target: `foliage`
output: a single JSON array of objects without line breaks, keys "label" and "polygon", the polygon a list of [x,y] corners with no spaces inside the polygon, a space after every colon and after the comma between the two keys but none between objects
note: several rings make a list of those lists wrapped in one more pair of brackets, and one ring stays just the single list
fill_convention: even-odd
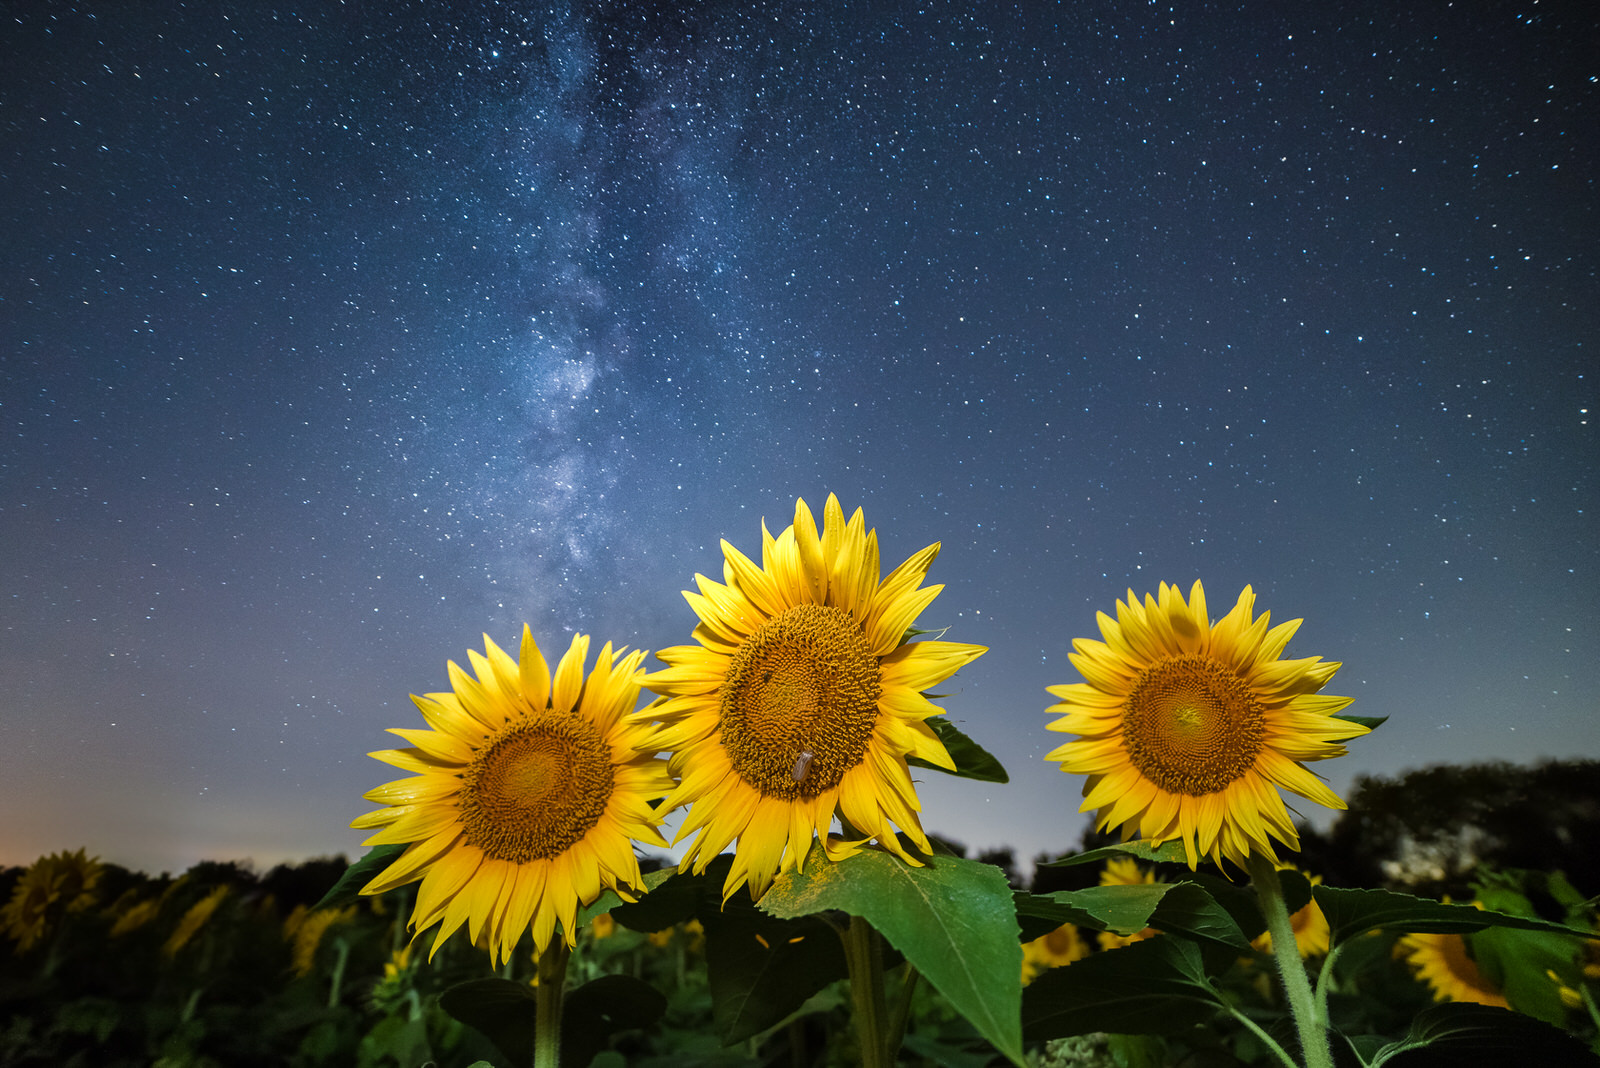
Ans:
[{"label": "foliage", "polygon": [[[858,1064],[843,934],[858,915],[881,933],[885,999],[900,1029],[901,1065],[1271,1065],[1292,1031],[1271,958],[1251,946],[1265,925],[1251,884],[1170,863],[1170,850],[1092,840],[1088,849],[1036,870],[1030,890],[1018,889],[1007,851],[966,860],[955,843],[917,868],[872,849],[833,865],[817,850],[801,871],[783,874],[758,905],[743,889],[723,905],[726,856],[699,875],[653,870],[637,904],[606,895],[584,912],[578,947],[567,969],[563,1063],[598,1066]],[[530,1039],[535,967],[528,940],[498,974],[465,939],[451,939],[429,960],[428,936],[408,944],[409,887],[374,898],[355,895],[365,867],[327,858],[257,876],[237,865],[204,864],[179,877],[148,878],[107,864],[94,886],[44,913],[31,943],[0,935],[0,1065],[272,1065],[374,1068],[524,1064]],[[1306,961],[1344,1066],[1396,1068],[1506,1060],[1597,1065],[1595,1003],[1600,987],[1594,888],[1555,870],[1478,866],[1466,873],[1453,903],[1380,885],[1321,885],[1281,872],[1287,908],[1319,908],[1329,924],[1331,947]],[[1438,1003],[1395,949],[1404,931],[1451,937],[1511,1008]],[[1023,987],[1020,946],[1065,924],[1142,939],[1042,971]],[[1153,884],[1095,886],[1106,860],[1129,857],[1157,873]],[[0,886],[22,887],[22,872],[0,872]],[[187,916],[193,929],[169,953]]]}]

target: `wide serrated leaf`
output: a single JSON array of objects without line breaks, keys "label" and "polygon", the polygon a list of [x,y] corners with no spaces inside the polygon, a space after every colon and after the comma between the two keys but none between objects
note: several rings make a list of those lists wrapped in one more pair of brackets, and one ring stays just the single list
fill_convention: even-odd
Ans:
[{"label": "wide serrated leaf", "polygon": [[1022,1052],[1018,1015],[1021,998],[1021,951],[1011,889],[997,867],[955,857],[933,857],[926,867],[914,867],[878,850],[866,849],[838,863],[828,862],[820,846],[815,846],[803,870],[781,874],[761,900],[762,911],[789,920],[833,910],[864,918],[920,972],[985,1038],[1013,1062],[1021,1064]]},{"label": "wide serrated leaf", "polygon": [[1140,1034],[1177,1034],[1213,1018],[1221,1002],[1206,979],[1199,947],[1180,938],[1158,937],[1097,954],[1041,974],[1024,991],[1022,1007],[1023,1038],[1033,1041],[1097,1032]]},{"label": "wide serrated leaf", "polygon": [[514,1064],[532,1064],[536,1022],[536,993],[530,985],[496,977],[466,981],[445,991],[439,995],[439,1006],[453,1018],[481,1032]]},{"label": "wide serrated leaf", "polygon": [[[1248,884],[1241,885],[1207,872],[1198,872],[1188,877],[1204,889],[1231,917],[1247,940],[1253,940],[1266,930],[1266,922],[1260,908],[1259,900]],[[1309,901],[1309,884],[1306,895]]]},{"label": "wide serrated leaf", "polygon": [[1250,943],[1227,910],[1199,885],[1188,882],[1102,886],[1042,895],[1015,894],[1018,915],[1056,926],[1066,922],[1127,936],[1152,927],[1200,941],[1216,942],[1235,950],[1246,950]]},{"label": "wide serrated leaf", "polygon": [[1139,884],[1135,885],[1100,886],[1071,891],[1059,891],[1046,895],[1034,895],[1034,900],[1026,906],[1028,915],[1053,917],[1057,924],[1069,922],[1096,930],[1108,930],[1123,936],[1134,935],[1150,925],[1150,918],[1169,889],[1170,884]]},{"label": "wide serrated leaf", "polygon": [[1405,1037],[1380,1049],[1368,1063],[1368,1068],[1469,1068],[1473,1066],[1528,1065],[1558,1065],[1569,1068],[1600,1065],[1600,1059],[1571,1034],[1519,1013],[1499,1008],[1463,1003],[1448,1003],[1429,1007],[1417,1015]]},{"label": "wide serrated leaf", "polygon": [[1152,862],[1187,863],[1187,857],[1182,840],[1170,840],[1155,848],[1145,839],[1136,839],[1129,841],[1074,854],[1067,855],[1039,865],[1045,867],[1068,867],[1116,858],[1132,857]]},{"label": "wide serrated leaf", "polygon": [[359,900],[361,889],[380,874],[409,847],[404,843],[380,845],[373,847],[361,858],[349,866],[334,885],[313,908],[320,909],[341,907]]},{"label": "wide serrated leaf", "polygon": [[[578,911],[575,923],[580,930],[597,916],[609,913],[616,909],[640,903],[624,901],[614,890],[608,888],[602,890],[601,894],[594,902]],[[642,892],[635,895],[642,901],[675,873],[668,868],[644,874]]]},{"label": "wide serrated leaf", "polygon": [[707,914],[704,919],[708,976],[713,1005],[713,1027],[727,1046],[773,1027],[799,1008],[811,996],[848,973],[843,948],[837,932],[820,918],[780,919],[746,905],[730,904],[728,908]]},{"label": "wide serrated leaf", "polygon": [[939,737],[956,766],[954,772],[918,758],[908,757],[907,764],[979,781],[1002,783],[1010,782],[1008,774],[996,758],[959,730],[946,717],[934,716],[924,721]]},{"label": "wide serrated leaf", "polygon": [[[566,992],[562,1004],[562,1063],[586,1065],[609,1044],[610,1036],[621,1031],[650,1026],[665,1012],[666,998],[648,984],[629,976],[606,975]],[[440,994],[439,1005],[452,1017],[478,1030],[499,1048],[511,1064],[531,1064],[537,1019],[537,994],[532,986],[496,977],[467,981]]]},{"label": "wide serrated leaf", "polygon": [[1311,891],[1328,921],[1333,943],[1343,942],[1366,931],[1380,928],[1421,933],[1466,933],[1492,927],[1507,927],[1589,937],[1591,933],[1547,921],[1478,909],[1468,905],[1449,904],[1382,889],[1351,889],[1317,886]]},{"label": "wide serrated leaf", "polygon": [[713,908],[720,906],[722,886],[733,858],[731,854],[722,854],[712,860],[706,871],[697,874],[666,869],[667,877],[655,883],[647,882],[651,891],[636,902],[615,904],[610,911],[616,921],[632,930],[648,933],[666,929],[694,917],[709,901]]},{"label": "wide serrated leaf", "polygon": [[1250,943],[1228,911],[1198,884],[1185,881],[1171,885],[1148,921],[1149,926],[1198,941],[1217,944],[1240,952],[1248,949]]},{"label": "wide serrated leaf", "polygon": [[1581,951],[1570,936],[1553,932],[1520,930],[1496,926],[1470,935],[1471,952],[1484,976],[1500,990],[1513,1009],[1557,1026],[1565,1022],[1568,1010],[1561,998],[1560,986],[1549,977],[1567,974],[1564,980],[1573,987],[1580,985],[1575,962]]},{"label": "wide serrated leaf", "polygon": [[563,1065],[589,1065],[596,1055],[609,1046],[611,1036],[623,1031],[648,1027],[661,1018],[667,1007],[666,997],[647,983],[628,975],[603,975],[566,993],[563,1001],[561,1060]]}]

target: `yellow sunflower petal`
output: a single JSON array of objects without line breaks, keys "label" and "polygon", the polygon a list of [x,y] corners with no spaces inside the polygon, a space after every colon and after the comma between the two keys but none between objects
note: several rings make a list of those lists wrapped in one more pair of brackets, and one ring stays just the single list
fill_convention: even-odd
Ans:
[{"label": "yellow sunflower petal", "polygon": [[836,813],[894,850],[894,827],[925,843],[905,759],[911,755],[938,765],[951,764],[947,750],[922,720],[941,711],[922,694],[985,650],[943,641],[903,645],[903,637],[941,588],[920,586],[940,547],[929,545],[880,581],[877,537],[858,508],[848,520],[836,497],[827,498],[820,528],[804,499],[796,502],[794,522],[775,536],[762,524],[761,567],[723,540],[725,589],[702,582],[700,598],[689,601],[704,624],[693,634],[701,648],[678,646],[655,654],[667,667],[644,676],[644,684],[663,699],[648,710],[662,725],[654,740],[674,750],[670,765],[683,776],[662,809],[688,808],[679,826],[678,841],[688,841],[681,870],[703,871],[710,858],[732,843],[736,854],[723,890],[729,896],[744,884],[758,897],[779,871],[801,864],[814,836],[822,835],[830,856],[847,855],[855,846],[827,835]]},{"label": "yellow sunflower petal", "polygon": [[1288,660],[1282,654],[1301,621],[1271,626],[1269,613],[1254,615],[1254,591],[1247,585],[1228,614],[1214,624],[1207,620],[1204,587],[1196,581],[1186,600],[1179,588],[1165,583],[1141,601],[1132,590],[1117,605],[1115,618],[1096,614],[1103,641],[1074,639],[1069,659],[1088,681],[1049,688],[1060,701],[1049,712],[1062,714],[1047,728],[1078,736],[1050,751],[1046,758],[1067,772],[1086,775],[1081,811],[1096,811],[1097,826],[1153,839],[1181,838],[1191,867],[1202,855],[1244,866],[1252,853],[1273,859],[1274,841],[1295,849],[1299,841],[1277,786],[1329,807],[1344,808],[1343,802],[1303,764],[1344,754],[1343,741],[1366,732],[1358,725],[1330,717],[1350,703],[1348,698],[1316,694],[1340,666],[1317,657]]},{"label": "yellow sunflower petal", "polygon": [[517,661],[485,637],[485,652],[469,654],[477,679],[450,663],[451,692],[417,701],[434,730],[393,729],[416,748],[376,753],[382,759],[417,772],[415,777],[375,788],[365,796],[388,807],[358,818],[356,826],[380,829],[368,842],[410,845],[404,854],[362,890],[374,894],[421,878],[409,925],[418,932],[438,924],[432,951],[464,926],[472,943],[487,947],[495,961],[505,961],[524,932],[531,931],[541,953],[559,922],[570,942],[575,913],[607,888],[631,895],[639,878],[629,832],[663,846],[652,801],[673,788],[667,762],[656,757],[656,727],[632,714],[641,686],[643,653],[603,645],[586,676],[589,636],[575,635],[552,676],[527,627]]}]

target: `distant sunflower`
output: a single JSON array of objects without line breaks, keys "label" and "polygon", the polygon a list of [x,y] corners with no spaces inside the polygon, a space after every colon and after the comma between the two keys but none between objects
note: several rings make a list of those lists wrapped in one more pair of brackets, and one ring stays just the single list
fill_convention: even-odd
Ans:
[{"label": "distant sunflower", "polygon": [[1352,699],[1316,694],[1342,665],[1317,658],[1279,660],[1300,619],[1268,629],[1269,612],[1253,618],[1254,594],[1247,585],[1233,609],[1216,624],[1209,623],[1202,584],[1196,581],[1187,604],[1178,588],[1162,582],[1158,596],[1117,603],[1117,619],[1097,614],[1104,642],[1075,638],[1069,658],[1087,682],[1048,688],[1061,702],[1048,711],[1065,714],[1048,729],[1081,735],[1046,755],[1066,772],[1088,775],[1081,811],[1098,810],[1098,828],[1121,827],[1125,838],[1139,832],[1154,843],[1181,839],[1192,868],[1200,855],[1230,859],[1242,867],[1252,852],[1276,862],[1272,838],[1296,850],[1299,841],[1277,786],[1334,809],[1346,805],[1302,763],[1344,755],[1343,741],[1369,732],[1367,727],[1333,717]]},{"label": "distant sunflower", "polygon": [[[725,585],[696,575],[700,593],[684,592],[700,621],[693,634],[698,643],[657,652],[667,667],[646,677],[644,684],[664,698],[640,714],[665,721],[660,740],[682,780],[663,808],[691,807],[677,838],[696,835],[680,866],[698,872],[737,838],[735,856],[724,886],[724,899],[746,883],[758,899],[779,871],[801,867],[814,835],[821,837],[830,859],[843,859],[870,839],[912,862],[896,838],[897,824],[922,851],[930,849],[917,817],[920,807],[906,761],[910,756],[953,771],[954,763],[926,719],[941,712],[922,693],[986,651],[984,647],[933,640],[908,642],[908,630],[943,587],[919,587],[940,546],[928,545],[880,582],[877,532],[867,530],[859,508],[847,523],[836,496],[828,496],[821,534],[805,501],[797,501],[793,524],[775,538],[764,527],[761,567],[723,540]],[[848,825],[843,840],[828,837],[836,812]]]},{"label": "distant sunflower", "polygon": [[204,897],[193,903],[180,919],[162,947],[162,953],[170,958],[175,957],[206,924],[231,892],[231,888],[224,884],[215,887]]},{"label": "distant sunflower", "polygon": [[1497,1007],[1510,1008],[1504,994],[1485,977],[1469,953],[1466,940],[1459,934],[1410,933],[1400,938],[1395,947],[1395,955],[1404,957],[1418,978],[1428,984],[1436,1001],[1468,1002]]},{"label": "distant sunflower", "polygon": [[341,909],[322,909],[306,910],[304,905],[299,906],[284,923],[284,937],[292,942],[292,970],[297,977],[307,977],[314,969],[316,955],[326,933],[331,927],[351,922],[356,917],[357,907],[353,904]]},{"label": "distant sunflower", "polygon": [[390,729],[414,747],[374,752],[371,756],[417,775],[368,791],[366,799],[389,806],[354,820],[355,828],[382,828],[366,845],[410,843],[404,854],[361,891],[375,895],[421,879],[410,927],[419,932],[439,922],[433,950],[465,923],[472,943],[487,947],[496,963],[507,960],[522,933],[531,929],[538,952],[543,953],[559,920],[567,945],[576,944],[576,913],[610,887],[628,901],[642,885],[633,839],[664,847],[650,802],[672,788],[665,761],[658,759],[650,728],[627,722],[640,690],[642,650],[617,658],[608,642],[585,682],[584,673],[589,637],[577,634],[552,675],[528,628],[524,627],[519,662],[485,637],[487,656],[468,651],[477,679],[449,663],[453,691],[412,698],[433,730]]},{"label": "distant sunflower", "polygon": [[14,887],[10,898],[0,912],[0,929],[18,943],[17,952],[25,952],[47,935],[52,925],[68,913],[81,911],[93,906],[98,899],[97,888],[104,869],[97,859],[87,857],[85,850],[81,849],[71,853],[62,852],[39,857],[22,875]]},{"label": "distant sunflower", "polygon": [[1023,944],[1022,979],[1023,986],[1029,984],[1040,972],[1072,963],[1089,955],[1090,948],[1078,927],[1069,922],[1037,938]]}]

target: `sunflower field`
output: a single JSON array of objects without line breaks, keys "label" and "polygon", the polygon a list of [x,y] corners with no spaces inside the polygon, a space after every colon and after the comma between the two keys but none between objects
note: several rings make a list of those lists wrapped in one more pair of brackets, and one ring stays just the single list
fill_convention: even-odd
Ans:
[{"label": "sunflower field", "polygon": [[[348,869],[341,858],[254,874],[235,865],[203,864],[178,877],[148,878],[78,854],[58,854],[0,876],[0,1065],[512,1066],[532,1063],[537,968],[528,936],[498,969],[481,949],[450,939],[430,959],[426,937],[413,944],[404,921],[413,896],[408,888],[362,898],[344,891],[318,902]],[[1036,871],[1028,892],[1006,885],[1012,864],[962,860],[936,839],[940,852],[1008,897],[1017,916],[1007,948],[1017,959],[1021,1064],[1041,1066],[1274,1065],[1270,1042],[1292,1046],[1292,1032],[1266,937],[1245,888],[1173,863],[1146,862],[1122,851],[1082,850]],[[1333,925],[1315,900],[1293,912],[1294,937],[1314,982],[1326,988],[1331,1021],[1352,1051],[1339,1064],[1507,1063],[1594,1064],[1594,999],[1600,992],[1600,943],[1569,932],[1593,924],[1593,907],[1560,875],[1480,866],[1451,880],[1486,906],[1533,922],[1523,928],[1460,922],[1462,908],[1394,890],[1341,891]],[[698,877],[646,873],[654,895],[589,917],[568,963],[564,1063],[595,1065],[848,1065],[860,1063],[838,911],[785,920],[740,895],[720,904],[721,863]],[[884,995],[902,1024],[897,1064],[975,1066],[1012,1063],[964,1011],[902,953],[890,946],[883,953]],[[1285,870],[1291,905],[1327,883]],[[1441,932],[1397,934],[1426,913]],[[1313,848],[1334,857],[1335,841],[1323,836]]]},{"label": "sunflower field", "polygon": [[[1248,586],[1216,615],[1201,582],[1125,597],[1068,656],[1083,680],[1050,686],[1049,730],[1068,737],[1044,757],[1078,784],[1093,825],[1080,850],[1037,860],[1026,888],[1004,856],[972,857],[924,830],[913,769],[1004,784],[1006,769],[946,717],[934,691],[988,651],[915,626],[942,587],[924,584],[940,548],[934,543],[882,575],[876,531],[829,496],[819,525],[803,500],[778,536],[763,526],[756,558],[723,541],[722,582],[695,575],[693,641],[647,655],[577,634],[551,659],[527,626],[514,656],[490,640],[447,667],[448,689],[413,697],[422,724],[389,728],[407,745],[370,754],[406,775],[365,793],[366,856],[253,875],[231,864],[202,865],[178,878],[148,879],[77,853],[53,854],[5,877],[0,915],[0,1065],[484,1065],[544,1068],[627,1065],[1234,1066],[1397,1068],[1486,1063],[1600,1064],[1600,952],[1594,891],[1599,789],[1593,763],[1537,771],[1429,769],[1397,792],[1361,778],[1351,810],[1307,764],[1340,757],[1384,721],[1349,713],[1350,698],[1324,692],[1342,665],[1285,653],[1301,621],[1273,623]],[[1291,819],[1285,793],[1344,813],[1326,837]],[[649,858],[682,845],[676,870]]]}]

